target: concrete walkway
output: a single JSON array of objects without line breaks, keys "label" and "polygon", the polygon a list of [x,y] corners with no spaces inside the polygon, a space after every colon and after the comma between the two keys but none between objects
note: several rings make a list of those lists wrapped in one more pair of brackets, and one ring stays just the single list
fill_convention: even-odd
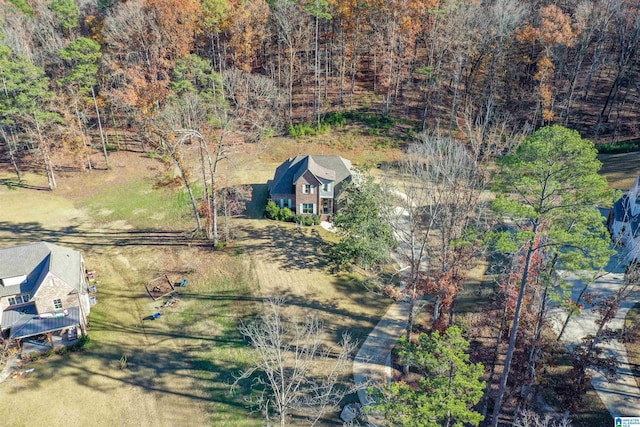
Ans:
[{"label": "concrete walkway", "polygon": [[19,367],[19,357],[9,357],[6,362],[3,368],[0,372],[0,383],[6,380],[11,376],[13,372],[17,371]]},{"label": "concrete walkway", "polygon": [[391,377],[391,352],[396,342],[406,331],[410,307],[410,303],[400,302],[394,302],[389,308],[385,314],[371,332],[361,347],[353,363],[353,372],[355,383],[359,387],[358,396],[362,406],[369,404],[370,400],[366,393],[366,386],[388,382]]},{"label": "concrete walkway", "polygon": [[[617,340],[613,340],[607,343],[602,342],[597,346],[617,359],[619,366],[617,371],[618,377],[615,381],[611,382],[600,372],[593,372],[592,385],[613,417],[624,416],[640,416],[640,391],[632,374],[626,354],[625,345]],[[585,308],[579,315],[575,315],[569,322],[561,340],[570,347],[582,342],[582,338],[596,333],[598,326],[595,322],[597,315],[593,310]],[[608,273],[594,282],[589,288],[589,292],[595,292],[602,296],[614,295],[624,284],[624,269],[618,261],[620,256],[613,258],[607,269]],[[635,290],[621,305],[614,319],[609,323],[608,327],[614,330],[622,328],[627,313],[639,298],[639,292]],[[566,313],[557,308],[552,317],[554,329],[559,332],[562,324],[566,318]],[[571,276],[566,279],[572,285],[574,301],[584,284],[577,277]]]}]

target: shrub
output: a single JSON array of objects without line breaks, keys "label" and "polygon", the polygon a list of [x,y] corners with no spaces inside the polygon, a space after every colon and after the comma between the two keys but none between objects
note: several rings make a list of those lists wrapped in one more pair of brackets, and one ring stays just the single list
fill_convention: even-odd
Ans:
[{"label": "shrub", "polygon": [[343,112],[340,111],[327,114],[323,121],[323,123],[325,123],[331,126],[336,127],[341,127],[345,126],[347,122],[347,118]]},{"label": "shrub", "polygon": [[306,226],[310,226],[314,225],[314,215],[296,215],[295,219],[296,223]]},{"label": "shrub", "polygon": [[321,123],[317,126],[312,125],[307,123],[299,123],[301,124],[289,125],[287,129],[288,134],[296,138],[300,137],[320,135],[327,133],[331,129],[331,125],[327,123]]},{"label": "shrub", "polygon": [[265,210],[265,214],[268,219],[279,219],[280,212],[280,208],[278,206],[273,200],[269,200],[267,203]]},{"label": "shrub", "polygon": [[281,221],[289,222],[293,221],[294,215],[293,211],[287,207],[280,209],[279,216],[278,214],[278,219]]},{"label": "shrub", "polygon": [[305,123],[299,123],[301,124],[289,125],[287,129],[289,135],[298,138],[298,137],[311,136],[317,134],[313,126],[309,124]]},{"label": "shrub", "polygon": [[320,225],[321,221],[320,217],[321,216],[313,214],[311,218],[312,218],[313,224],[314,225]]},{"label": "shrub", "polygon": [[640,141],[633,141],[629,142],[626,142],[614,144],[602,144],[597,146],[598,152],[603,154],[607,154],[626,153],[631,152],[640,151]]},{"label": "shrub", "polygon": [[75,345],[71,347],[71,351],[83,351],[87,349],[90,345],[90,338],[89,336],[85,334],[80,337]]}]

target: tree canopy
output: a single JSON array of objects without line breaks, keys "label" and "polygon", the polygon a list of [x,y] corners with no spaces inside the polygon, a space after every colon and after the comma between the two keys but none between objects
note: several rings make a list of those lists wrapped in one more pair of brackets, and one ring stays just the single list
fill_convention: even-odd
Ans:
[{"label": "tree canopy", "polygon": [[330,249],[330,261],[338,269],[344,268],[351,264],[355,264],[367,268],[371,268],[388,259],[390,248],[394,246],[394,241],[391,228],[386,224],[381,216],[382,202],[383,204],[382,190],[379,185],[375,184],[372,179],[368,178],[361,184],[350,184],[345,190],[346,196],[340,201],[341,207],[332,220],[343,238]]},{"label": "tree canopy", "polygon": [[592,143],[582,138],[578,132],[555,125],[539,129],[522,143],[514,153],[503,157],[499,162],[499,173],[495,176],[496,188],[501,194],[494,202],[495,213],[511,220],[517,229],[496,233],[497,248],[510,254],[520,251],[524,254],[519,286],[519,293],[512,325],[505,365],[493,412],[492,425],[496,427],[515,348],[522,307],[532,271],[531,265],[535,255],[541,256],[549,263],[554,263],[566,270],[600,269],[607,263],[612,253],[609,247],[609,236],[598,207],[612,205],[614,194],[608,187],[606,179],[598,174],[601,164],[597,158],[597,152]]},{"label": "tree canopy", "polygon": [[482,379],[484,367],[481,363],[469,363],[469,343],[462,335],[461,328],[454,326],[449,328],[443,333],[436,331],[430,334],[420,334],[416,343],[410,342],[404,337],[400,340],[398,354],[401,362],[415,367],[421,375],[417,387],[403,382],[396,382],[370,391],[375,402],[371,408],[371,412],[380,412],[390,424],[398,426],[437,427],[444,425],[462,426],[470,424],[476,426],[482,421],[483,415],[471,409],[482,397],[485,385]]}]

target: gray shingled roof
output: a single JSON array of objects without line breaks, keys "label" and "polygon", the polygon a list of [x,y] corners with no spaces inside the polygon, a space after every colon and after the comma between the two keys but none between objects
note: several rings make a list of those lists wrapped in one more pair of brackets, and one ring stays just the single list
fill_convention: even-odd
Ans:
[{"label": "gray shingled roof", "polygon": [[308,170],[315,176],[320,179],[330,180],[337,184],[343,181],[351,176],[351,162],[339,156],[327,155],[300,155],[283,162],[276,170],[274,180],[270,182],[269,188],[270,194],[292,194],[292,184]]},{"label": "gray shingled roof", "polygon": [[24,284],[9,286],[0,286],[0,297],[22,293],[31,293],[32,297],[40,284],[49,271],[53,274],[78,291],[81,291],[82,285],[81,255],[78,251],[45,242],[40,242],[0,249],[0,279],[21,276],[27,276],[27,280]]},{"label": "gray shingled roof", "polygon": [[54,317],[41,319],[36,315],[24,314],[18,325],[14,323],[11,329],[10,337],[15,339],[24,338],[56,331],[80,325],[80,307],[69,307],[67,310],[68,315],[61,317]]}]

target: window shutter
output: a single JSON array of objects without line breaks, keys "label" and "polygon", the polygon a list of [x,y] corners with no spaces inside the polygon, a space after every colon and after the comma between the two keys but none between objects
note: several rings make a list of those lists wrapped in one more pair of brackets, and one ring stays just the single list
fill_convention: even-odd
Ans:
[{"label": "window shutter", "polygon": [[303,205],[301,202],[298,213],[300,214],[303,213]]},{"label": "window shutter", "polygon": [[314,186],[312,185],[310,185],[310,194],[314,194]]},{"label": "window shutter", "polygon": [[292,203],[292,199],[288,199],[288,204],[287,204],[290,209],[293,207]]},{"label": "window shutter", "polygon": [[313,214],[317,214],[317,205],[315,204],[311,205],[313,206]]},{"label": "window shutter", "polygon": [[283,208],[284,206],[284,199],[280,199],[280,208]]}]

